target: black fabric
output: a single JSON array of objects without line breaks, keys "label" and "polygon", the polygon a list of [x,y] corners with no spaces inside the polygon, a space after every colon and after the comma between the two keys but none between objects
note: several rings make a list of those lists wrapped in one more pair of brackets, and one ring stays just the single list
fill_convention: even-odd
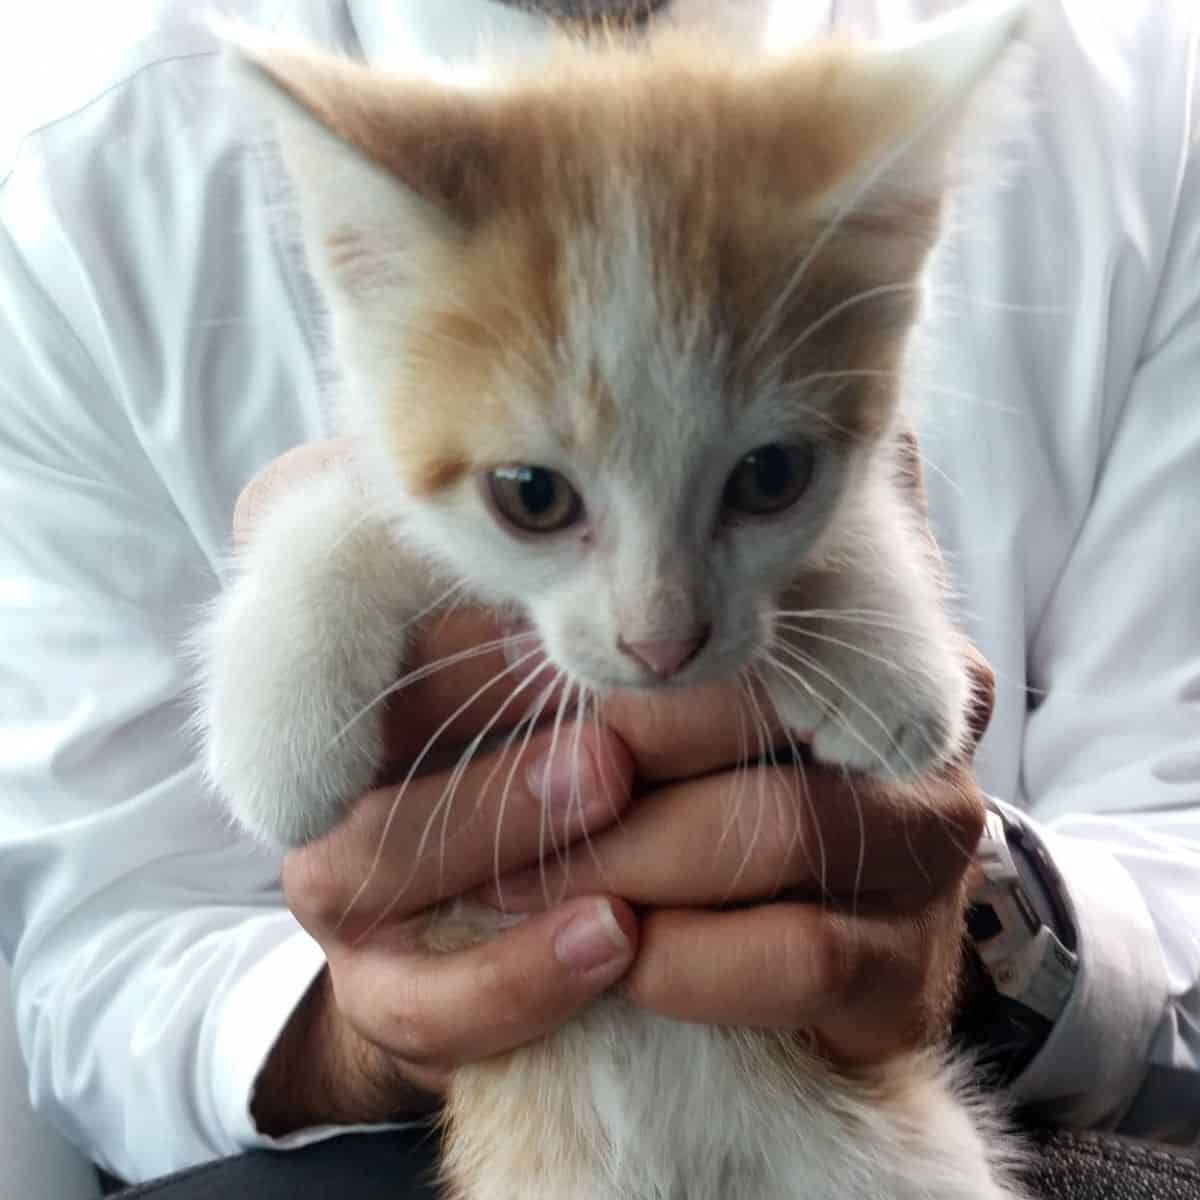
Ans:
[{"label": "black fabric", "polygon": [[[421,1131],[349,1136],[284,1154],[257,1152],[201,1167],[174,1177],[118,1193],[125,1200],[435,1200],[436,1142],[432,1132]],[[1027,1186],[1033,1200],[1200,1200],[1200,1158],[1120,1138],[1037,1130],[1029,1135]]]},{"label": "black fabric", "polygon": [[183,1173],[115,1193],[124,1200],[336,1200],[440,1200],[435,1185],[437,1134],[428,1129],[392,1133],[349,1135],[286,1153],[254,1152],[202,1166]]},{"label": "black fabric", "polygon": [[668,7],[672,0],[499,0],[509,6],[549,14],[557,18],[572,21],[593,21],[606,19],[610,20],[642,22],[657,12]]},{"label": "black fabric", "polygon": [[1031,1135],[1029,1184],[1032,1194],[1042,1200],[1200,1200],[1200,1158],[1193,1153],[1171,1151],[1149,1144],[1116,1137],[1043,1131]]}]

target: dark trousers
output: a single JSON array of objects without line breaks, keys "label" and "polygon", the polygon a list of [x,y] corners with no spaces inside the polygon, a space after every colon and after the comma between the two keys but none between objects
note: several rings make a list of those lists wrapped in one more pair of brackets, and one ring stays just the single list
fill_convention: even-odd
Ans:
[{"label": "dark trousers", "polygon": [[[432,1183],[436,1169],[436,1141],[429,1132],[410,1131],[391,1134],[352,1135],[284,1154],[258,1152],[219,1162],[120,1193],[122,1200],[151,1197],[155,1200],[435,1200],[437,1192]],[[1200,1158],[1117,1138],[1034,1131],[1029,1135],[1027,1185],[1036,1200],[1200,1200]],[[849,1197],[845,1200],[869,1200],[873,1198]]]}]

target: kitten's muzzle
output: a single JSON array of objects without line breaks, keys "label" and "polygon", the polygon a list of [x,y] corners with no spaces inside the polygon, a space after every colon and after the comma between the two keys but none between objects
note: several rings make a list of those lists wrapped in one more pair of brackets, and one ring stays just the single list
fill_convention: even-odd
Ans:
[{"label": "kitten's muzzle", "polygon": [[706,626],[698,632],[683,638],[670,638],[628,642],[619,637],[617,644],[622,653],[642,664],[658,679],[665,680],[677,674],[696,658],[708,642],[711,632],[711,626]]}]

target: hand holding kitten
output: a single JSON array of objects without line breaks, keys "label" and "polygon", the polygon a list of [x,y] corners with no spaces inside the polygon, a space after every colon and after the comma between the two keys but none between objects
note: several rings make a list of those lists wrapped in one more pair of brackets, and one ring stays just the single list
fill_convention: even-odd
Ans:
[{"label": "hand holding kitten", "polygon": [[[423,828],[436,815],[457,755],[412,781],[390,825],[395,786],[370,791],[330,836],[289,854],[282,870],[285,895],[299,921],[323,948],[329,963],[287,1024],[257,1082],[253,1110],[259,1129],[275,1136],[320,1123],[365,1123],[418,1114],[436,1105],[453,1068],[516,1047],[558,1027],[628,969],[636,947],[636,919],[623,902],[605,897],[575,898],[476,947],[435,955],[417,945],[429,908],[493,879],[496,869],[520,869],[537,859],[546,804],[556,836],[569,840],[611,823],[629,797],[628,757],[616,737],[585,731],[582,746],[600,772],[592,787],[539,795],[520,768],[501,814],[501,788],[492,785],[507,774],[510,761],[480,753],[463,776],[449,824],[435,832],[450,852],[417,854]],[[386,739],[390,759],[405,769],[429,737],[502,662],[499,651],[433,675],[404,693]],[[338,442],[302,446],[269,466],[244,490],[235,515],[235,533],[242,542],[278,490],[323,470],[340,457]],[[481,617],[462,615],[440,623],[414,649],[414,662],[432,661],[495,636],[497,629]],[[466,714],[445,732],[446,745],[462,748],[495,709]],[[524,767],[535,766],[548,747],[549,734],[532,738],[521,752]]]},{"label": "hand holding kitten", "polygon": [[[739,780],[730,769],[700,776],[713,752],[712,720],[725,698],[731,710],[737,697],[714,694],[709,712],[698,712],[696,693],[652,697],[622,696],[605,709],[609,727],[618,730],[633,759],[639,780],[650,787],[614,827],[591,839],[591,852],[573,854],[568,871],[555,862],[488,888],[489,899],[514,911],[538,911],[548,897],[558,903],[601,890],[618,894],[641,912],[638,955],[621,988],[636,1004],[672,1019],[718,1025],[815,1032],[826,1053],[846,1066],[877,1063],[945,1036],[960,1000],[966,879],[984,823],[984,806],[968,762],[953,763],[933,778],[897,786],[808,766],[757,767]],[[986,663],[973,650],[969,659],[976,701],[971,723],[972,738],[981,736],[991,711],[991,675]],[[737,753],[724,746],[731,766]]]},{"label": "hand holding kitten", "polygon": [[[958,992],[963,882],[982,824],[982,803],[965,764],[919,786],[938,791],[922,800],[862,778],[850,785],[827,771],[761,767],[736,777],[738,696],[732,689],[708,688],[658,696],[622,695],[607,707],[608,732],[582,734],[601,777],[576,796],[576,817],[555,828],[564,841],[588,833],[594,854],[576,848],[567,874],[554,863],[524,871],[539,855],[542,798],[524,785],[515,788],[499,823],[496,760],[482,755],[464,776],[449,835],[454,854],[412,860],[423,827],[446,788],[448,768],[414,779],[388,839],[381,839],[396,788],[371,791],[329,837],[288,855],[283,878],[290,905],[329,957],[329,966],[291,1020],[258,1082],[254,1113],[263,1131],[278,1134],[321,1122],[370,1122],[431,1107],[454,1067],[517,1046],[555,1028],[618,979],[635,1003],[672,1017],[721,1025],[814,1029],[830,1054],[847,1064],[875,1062],[943,1034]],[[538,914],[484,945],[438,956],[418,947],[414,935],[429,906],[481,886],[509,908]],[[402,696],[387,741],[394,760],[406,766],[430,734],[497,666],[484,656],[433,676]],[[338,458],[337,442],[303,447],[268,468],[245,490],[234,522],[241,537],[279,489]],[[481,618],[463,615],[437,625],[416,661],[449,655],[496,632]],[[564,959],[565,929],[579,933],[589,917],[599,964],[581,970]],[[981,735],[990,711],[988,668],[976,655],[971,664],[979,701],[972,732]],[[451,744],[468,740],[490,711],[465,716],[446,735]],[[634,772],[650,790],[622,820]],[[527,765],[547,748],[543,733],[522,752]],[[505,876],[499,893],[492,884],[498,855]]]}]

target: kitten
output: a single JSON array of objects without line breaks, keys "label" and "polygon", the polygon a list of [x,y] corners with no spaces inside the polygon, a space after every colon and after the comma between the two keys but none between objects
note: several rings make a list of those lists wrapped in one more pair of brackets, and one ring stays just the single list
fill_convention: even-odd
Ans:
[{"label": "kitten", "polygon": [[[732,59],[722,46],[682,36],[554,44],[539,61],[469,85],[395,77],[300,50],[244,46],[233,53],[242,78],[276,117],[313,270],[328,302],[341,391],[341,427],[358,445],[354,464],[296,487],[267,514],[204,635],[206,769],[240,821],[257,837],[292,846],[322,836],[370,785],[382,755],[376,698],[402,673],[408,627],[457,582],[476,600],[524,614],[554,667],[597,692],[760,675],[779,715],[821,761],[890,778],[920,775],[957,753],[964,735],[966,674],[919,521],[896,466],[909,342],[920,311],[922,274],[941,221],[950,149],[964,111],[1018,38],[1025,6],[992,2],[940,20],[900,47],[817,44],[791,53]],[[455,1200],[998,1200],[1014,1197],[999,1140],[940,1057],[916,1054],[854,1078],[840,1076],[797,1037],[671,1023],[608,997],[544,1042],[458,1072],[447,1106],[446,1175]],[[437,950],[489,936],[499,916],[463,908],[429,933]]]}]

